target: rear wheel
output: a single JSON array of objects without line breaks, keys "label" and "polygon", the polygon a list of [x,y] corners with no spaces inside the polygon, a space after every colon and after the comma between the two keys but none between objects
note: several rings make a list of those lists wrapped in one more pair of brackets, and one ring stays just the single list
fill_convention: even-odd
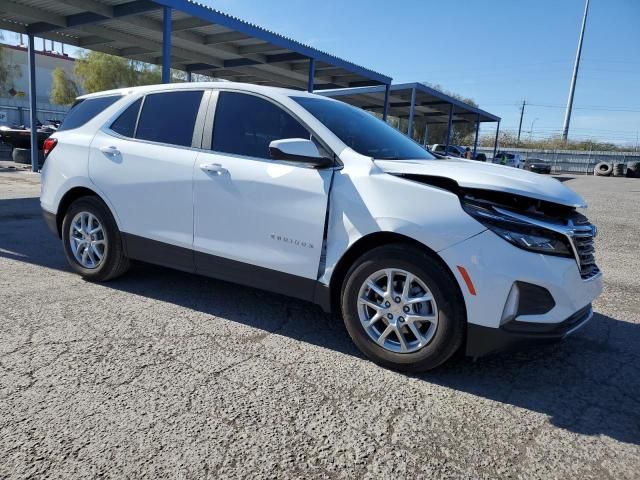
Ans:
[{"label": "rear wheel", "polygon": [[456,282],[439,260],[415,247],[404,245],[391,245],[376,248],[357,260],[347,274],[342,293],[342,312],[346,327],[354,342],[364,354],[380,365],[394,369],[412,372],[425,371],[436,367],[451,357],[463,343],[466,321],[464,302]]},{"label": "rear wheel", "polygon": [[62,239],[65,252],[69,263],[73,270],[89,280],[98,281],[107,281],[124,273],[129,268],[129,261],[124,255],[121,236],[113,218],[107,207],[99,198],[92,196],[86,196],[78,199],[71,204],[65,215],[62,226]]}]

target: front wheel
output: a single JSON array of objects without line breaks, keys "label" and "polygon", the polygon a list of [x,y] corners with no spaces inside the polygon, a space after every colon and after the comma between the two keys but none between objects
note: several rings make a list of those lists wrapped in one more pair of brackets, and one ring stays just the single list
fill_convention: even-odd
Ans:
[{"label": "front wheel", "polygon": [[65,215],[62,226],[62,240],[66,256],[72,269],[88,280],[97,281],[106,281],[114,278],[124,273],[129,268],[129,260],[125,257],[120,233],[114,220],[108,208],[98,197],[87,196],[80,198],[72,203]]},{"label": "front wheel", "polygon": [[361,257],[351,268],[347,274],[342,291],[341,302],[342,312],[346,327],[353,341],[364,354],[378,364],[393,369],[411,372],[425,371],[436,367],[451,357],[462,346],[466,323],[466,317],[463,299],[455,279],[437,258],[415,247],[404,245],[389,245],[374,249]]}]

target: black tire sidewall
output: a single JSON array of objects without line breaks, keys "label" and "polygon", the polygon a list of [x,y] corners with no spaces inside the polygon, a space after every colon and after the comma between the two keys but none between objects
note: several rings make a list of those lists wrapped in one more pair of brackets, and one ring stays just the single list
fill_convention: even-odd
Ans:
[{"label": "black tire sidewall", "polygon": [[[354,342],[365,355],[380,365],[393,369],[411,372],[419,372],[434,368],[443,363],[457,351],[462,344],[466,325],[466,312],[462,295],[456,282],[446,267],[436,258],[410,246],[384,246],[373,250],[356,261],[346,276],[341,297],[343,318],[347,329]],[[438,310],[438,325],[435,336],[428,345],[414,353],[404,354],[396,353],[383,349],[372,340],[364,329],[359,319],[357,301],[359,291],[366,278],[375,272],[385,268],[393,268],[406,270],[417,276],[427,285],[434,297]]]},{"label": "black tire sidewall", "polygon": [[[65,253],[72,269],[77,273],[89,280],[101,281],[109,278],[111,274],[114,270],[119,260],[118,256],[122,255],[121,238],[113,217],[104,203],[96,197],[83,197],[73,202],[67,211],[63,220],[62,227],[62,241]],[[83,211],[91,213],[98,219],[102,226],[107,244],[106,258],[97,268],[93,269],[84,268],[75,258],[70,246],[69,233],[71,222],[76,214]]]}]

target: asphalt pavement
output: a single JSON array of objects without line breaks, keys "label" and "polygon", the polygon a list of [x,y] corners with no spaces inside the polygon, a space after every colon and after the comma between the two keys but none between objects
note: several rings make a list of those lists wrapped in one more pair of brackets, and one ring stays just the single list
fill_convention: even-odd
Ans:
[{"label": "asphalt pavement", "polygon": [[351,342],[340,320],[305,302],[163,268],[138,264],[124,277],[104,284],[91,284],[70,272],[59,241],[47,230],[39,212],[39,175],[0,166],[0,478],[170,477],[175,478],[531,478],[640,479],[640,179],[579,177],[563,179],[591,203],[586,215],[598,225],[597,258],[605,277],[605,292],[594,304],[597,313],[591,323],[561,344],[473,360],[458,358],[428,375],[409,376],[382,369],[362,357]]}]

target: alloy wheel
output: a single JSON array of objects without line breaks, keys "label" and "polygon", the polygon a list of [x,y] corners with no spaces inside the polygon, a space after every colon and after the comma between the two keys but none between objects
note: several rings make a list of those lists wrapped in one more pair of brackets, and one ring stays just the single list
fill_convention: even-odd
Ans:
[{"label": "alloy wheel", "polygon": [[84,268],[89,269],[94,269],[100,266],[106,256],[107,250],[107,239],[102,225],[97,217],[89,212],[83,211],[76,214],[70,224],[69,233],[69,240],[70,248],[76,261]]},{"label": "alloy wheel", "polygon": [[397,353],[414,353],[429,344],[436,332],[438,325],[438,309],[434,298],[426,283],[417,276],[403,269],[387,268],[373,273],[363,283],[360,289],[358,299],[358,311],[360,322],[371,339],[384,349]]}]

